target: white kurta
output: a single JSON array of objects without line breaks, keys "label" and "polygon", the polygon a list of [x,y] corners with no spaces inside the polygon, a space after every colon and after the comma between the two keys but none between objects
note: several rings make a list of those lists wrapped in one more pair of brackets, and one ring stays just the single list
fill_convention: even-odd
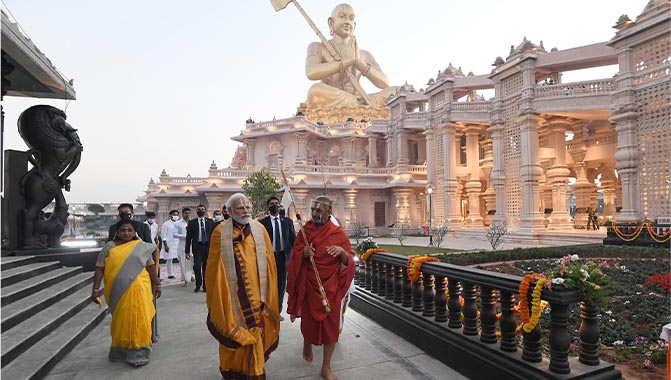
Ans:
[{"label": "white kurta", "polygon": [[173,234],[174,237],[178,239],[178,255],[176,256],[179,260],[182,277],[181,281],[186,281],[190,282],[193,275],[193,260],[187,260],[185,254],[186,240],[187,226],[187,222],[181,219],[175,223],[175,228]]},{"label": "white kurta", "polygon": [[167,244],[169,248],[169,252],[165,252],[164,246],[161,247],[160,256],[161,259],[167,259],[165,260],[176,258],[178,257],[178,250],[179,240],[173,236],[175,224],[172,220],[167,220],[169,221],[164,222],[161,228],[161,237]]}]

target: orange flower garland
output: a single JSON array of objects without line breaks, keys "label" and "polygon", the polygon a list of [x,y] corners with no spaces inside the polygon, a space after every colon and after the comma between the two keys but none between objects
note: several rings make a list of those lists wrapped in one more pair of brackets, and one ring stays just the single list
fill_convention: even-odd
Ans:
[{"label": "orange flower garland", "polygon": [[528,293],[530,286],[531,282],[535,281],[540,275],[535,273],[533,273],[525,276],[520,284],[519,289],[520,301],[518,306],[521,318],[522,324],[518,329],[518,332],[521,327],[530,322],[531,318],[528,303]]},{"label": "orange flower garland", "polygon": [[367,261],[368,258],[373,254],[379,252],[388,252],[386,249],[382,248],[371,248],[361,255],[360,259],[363,261]]},{"label": "orange flower garland", "polygon": [[435,257],[423,256],[415,255],[408,258],[407,270],[408,278],[412,284],[413,283],[419,280],[421,276],[421,266],[426,262],[439,262],[440,260]]},{"label": "orange flower garland", "polygon": [[532,308],[529,323],[523,323],[522,327],[525,332],[530,333],[535,327],[539,321],[541,312],[544,307],[542,304],[540,299],[543,288],[547,279],[545,278],[540,278],[537,283],[534,289],[532,296]]}]

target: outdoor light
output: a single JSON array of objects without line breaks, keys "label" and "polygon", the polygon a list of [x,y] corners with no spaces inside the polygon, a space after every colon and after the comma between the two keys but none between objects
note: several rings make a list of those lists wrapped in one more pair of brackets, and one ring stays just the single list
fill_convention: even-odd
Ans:
[{"label": "outdoor light", "polygon": [[431,186],[427,187],[427,192],[429,196],[429,200],[428,204],[429,210],[429,222],[428,220],[429,228],[429,232],[428,230],[429,238],[429,245],[433,247],[432,234],[432,192],[433,190]]}]

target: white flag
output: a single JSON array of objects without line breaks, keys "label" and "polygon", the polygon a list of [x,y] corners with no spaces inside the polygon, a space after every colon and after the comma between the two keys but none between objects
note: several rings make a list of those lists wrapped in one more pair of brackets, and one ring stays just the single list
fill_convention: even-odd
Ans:
[{"label": "white flag", "polygon": [[290,206],[293,200],[292,194],[291,193],[289,185],[285,185],[285,190],[280,203],[282,207],[286,210],[289,210],[289,206]]},{"label": "white flag", "polygon": [[270,1],[276,12],[281,10],[285,8],[292,0],[270,0]]}]

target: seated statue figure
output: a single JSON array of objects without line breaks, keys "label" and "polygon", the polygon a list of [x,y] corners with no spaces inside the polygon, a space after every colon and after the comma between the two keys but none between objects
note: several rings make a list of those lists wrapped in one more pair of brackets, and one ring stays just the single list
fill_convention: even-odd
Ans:
[{"label": "seated statue figure", "polygon": [[345,70],[349,70],[357,82],[363,76],[367,78],[378,88],[383,91],[367,95],[370,101],[369,107],[383,108],[387,99],[396,92],[397,87],[389,87],[387,78],[369,51],[359,49],[353,32],[356,26],[354,10],[349,4],[340,4],[334,8],[328,22],[330,33],[332,37],[328,42],[340,53],[341,61],[336,60],[322,42],[312,42],[308,48],[306,63],[306,74],[309,79],[322,81],[313,85],[308,91],[307,104],[308,109],[328,109],[346,107],[357,107],[366,105],[363,98],[348,79]]}]

